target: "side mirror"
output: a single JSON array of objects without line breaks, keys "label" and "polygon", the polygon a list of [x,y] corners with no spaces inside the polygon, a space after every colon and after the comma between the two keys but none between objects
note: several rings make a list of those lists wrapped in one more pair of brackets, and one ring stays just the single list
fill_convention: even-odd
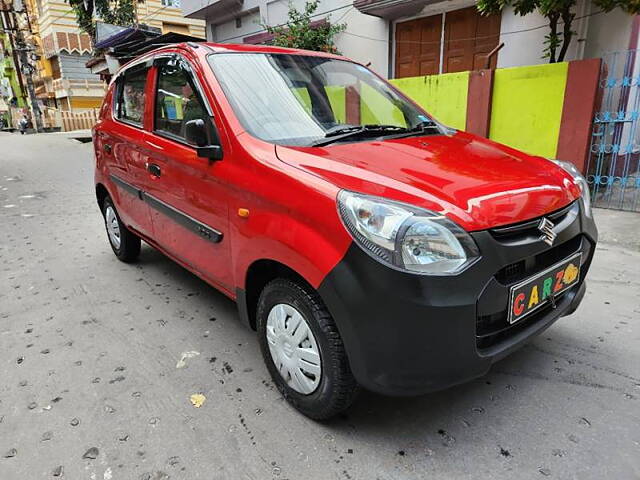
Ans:
[{"label": "side mirror", "polygon": [[185,127],[185,138],[187,142],[198,147],[204,147],[208,145],[208,139],[204,120],[200,119],[190,120],[191,121],[186,122]]},{"label": "side mirror", "polygon": [[197,155],[203,158],[207,158],[210,160],[221,160],[223,156],[222,148],[218,145],[210,145],[205,121],[201,119],[197,119],[186,122],[185,127],[185,140],[189,143],[196,146]]}]

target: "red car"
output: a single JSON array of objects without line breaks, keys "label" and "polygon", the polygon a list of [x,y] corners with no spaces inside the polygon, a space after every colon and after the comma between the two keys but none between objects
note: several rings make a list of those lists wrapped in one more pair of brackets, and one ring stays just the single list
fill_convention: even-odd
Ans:
[{"label": "red car", "polygon": [[349,406],[360,387],[390,395],[413,395],[443,388],[484,375],[495,362],[576,309],[585,292],[585,279],[597,240],[586,181],[571,164],[533,156],[445,126],[364,66],[336,55],[272,47],[188,43],[166,47],[143,55],[125,66],[111,82],[94,131],[96,193],[112,249],[120,261],[135,261],[144,240],[237,302],[241,319],[258,332],[262,353],[271,376],[286,399],[305,415],[318,419],[331,417]]}]

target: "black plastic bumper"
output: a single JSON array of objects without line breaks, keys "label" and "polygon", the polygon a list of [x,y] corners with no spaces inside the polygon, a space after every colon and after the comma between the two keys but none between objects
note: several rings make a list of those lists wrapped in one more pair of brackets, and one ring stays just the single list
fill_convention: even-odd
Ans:
[{"label": "black plastic bumper", "polygon": [[[573,312],[581,301],[586,287],[584,282],[595,248],[597,232],[594,222],[583,214],[579,201],[555,218],[557,238],[552,248],[539,239],[540,233],[525,225],[506,233],[500,229],[471,233],[481,252],[481,259],[459,275],[438,277],[409,274],[391,269],[374,260],[353,243],[345,256],[320,285],[319,292],[336,321],[346,347],[353,373],[360,384],[370,390],[391,395],[414,395],[444,388],[481,376],[488,371],[492,363],[520,347],[531,337],[542,332],[560,317]],[[507,311],[509,287],[579,251],[583,251],[580,282],[557,299],[555,309],[548,305],[511,326],[507,320]]]}]

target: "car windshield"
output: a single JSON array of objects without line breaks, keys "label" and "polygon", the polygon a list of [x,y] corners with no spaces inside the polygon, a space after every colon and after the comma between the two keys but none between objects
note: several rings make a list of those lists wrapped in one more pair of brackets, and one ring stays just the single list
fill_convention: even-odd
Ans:
[{"label": "car windshield", "polygon": [[221,53],[208,56],[210,64],[240,122],[249,133],[265,141],[282,145],[305,146],[369,139],[373,137],[418,135],[427,126],[432,128],[431,133],[442,133],[438,126],[420,110],[365,67],[349,61],[323,57],[283,54],[241,53]]}]

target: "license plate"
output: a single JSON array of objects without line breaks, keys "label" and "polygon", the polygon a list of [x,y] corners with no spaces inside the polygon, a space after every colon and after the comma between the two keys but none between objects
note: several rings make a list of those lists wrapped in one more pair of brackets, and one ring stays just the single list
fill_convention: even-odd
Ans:
[{"label": "license plate", "polygon": [[569,258],[522,282],[511,287],[510,291],[509,312],[508,320],[511,325],[550,302],[554,304],[557,297],[577,283],[580,277],[581,253],[577,253]]}]

